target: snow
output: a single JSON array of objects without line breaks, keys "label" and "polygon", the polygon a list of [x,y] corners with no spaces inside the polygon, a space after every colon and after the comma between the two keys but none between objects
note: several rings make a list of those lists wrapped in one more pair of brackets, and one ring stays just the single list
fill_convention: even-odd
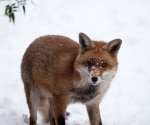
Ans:
[{"label": "snow", "polygon": [[[109,41],[116,38],[122,39],[123,43],[119,52],[118,59],[119,57],[119,67],[118,72],[101,104],[100,103],[102,121],[104,125],[150,125],[150,66],[150,48],[149,50],[150,42],[150,4],[149,0],[101,0],[77,0],[73,1],[61,0],[54,1],[50,0],[40,1],[42,0],[36,0],[34,6],[29,0],[26,9],[25,17],[22,11],[18,13],[17,12],[15,25],[9,23],[7,18],[3,16],[4,14],[4,8],[7,2],[1,2],[0,7],[0,60],[0,125],[27,125],[29,113],[25,98],[23,86],[20,75],[20,65],[23,53],[29,44],[36,38],[44,35],[51,34],[65,35],[77,41],[78,41],[78,32],[85,32],[91,39]],[[79,104],[75,104],[68,107],[67,111],[71,112],[71,114],[66,121],[67,125],[89,125],[88,117],[87,115],[85,106]],[[41,117],[38,113],[38,124],[43,125]]]}]

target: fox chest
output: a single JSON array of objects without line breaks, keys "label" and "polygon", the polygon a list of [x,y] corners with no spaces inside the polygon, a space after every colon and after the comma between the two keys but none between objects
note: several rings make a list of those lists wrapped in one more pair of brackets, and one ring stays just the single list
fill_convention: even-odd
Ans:
[{"label": "fox chest", "polygon": [[99,86],[95,86],[91,85],[90,86],[83,88],[84,87],[80,88],[73,88],[71,92],[72,92],[71,97],[71,99],[75,102],[79,102],[84,103],[88,102],[92,100],[99,95],[99,91],[100,87]]}]

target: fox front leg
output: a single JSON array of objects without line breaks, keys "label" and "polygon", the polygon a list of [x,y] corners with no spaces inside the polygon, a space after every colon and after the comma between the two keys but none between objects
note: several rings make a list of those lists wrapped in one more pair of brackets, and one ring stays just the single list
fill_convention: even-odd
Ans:
[{"label": "fox front leg", "polygon": [[60,99],[60,96],[54,96],[54,111],[55,117],[56,125],[66,125],[65,122],[66,112],[66,108],[65,97],[61,97]]},{"label": "fox front leg", "polygon": [[94,104],[92,105],[88,105],[86,106],[89,118],[90,124],[91,125],[102,125],[101,116],[100,118],[100,113],[99,104]]}]

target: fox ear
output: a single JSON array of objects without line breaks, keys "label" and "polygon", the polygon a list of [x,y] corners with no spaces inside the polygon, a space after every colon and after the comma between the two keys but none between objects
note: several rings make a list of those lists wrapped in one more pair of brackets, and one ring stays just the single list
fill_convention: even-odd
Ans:
[{"label": "fox ear", "polygon": [[83,33],[79,33],[79,41],[81,48],[81,50],[87,50],[93,48],[95,47],[93,46],[95,46],[91,40],[87,35]]},{"label": "fox ear", "polygon": [[117,53],[119,50],[122,43],[122,40],[120,39],[115,39],[109,42],[105,45],[103,47],[104,49],[111,53]]}]

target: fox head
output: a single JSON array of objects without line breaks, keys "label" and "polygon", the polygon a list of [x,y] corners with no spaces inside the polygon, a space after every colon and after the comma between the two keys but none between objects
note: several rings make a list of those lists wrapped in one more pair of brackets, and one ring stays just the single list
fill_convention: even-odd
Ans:
[{"label": "fox head", "polygon": [[81,83],[84,84],[88,83],[93,85],[97,85],[102,83],[105,82],[110,82],[114,76],[117,70],[118,65],[117,54],[119,50],[122,43],[122,40],[118,39],[115,39],[107,43],[106,42],[98,41],[94,41],[90,39],[87,35],[83,33],[79,33],[79,38],[80,50],[75,62],[74,67],[79,73],[81,78],[84,82]]}]

